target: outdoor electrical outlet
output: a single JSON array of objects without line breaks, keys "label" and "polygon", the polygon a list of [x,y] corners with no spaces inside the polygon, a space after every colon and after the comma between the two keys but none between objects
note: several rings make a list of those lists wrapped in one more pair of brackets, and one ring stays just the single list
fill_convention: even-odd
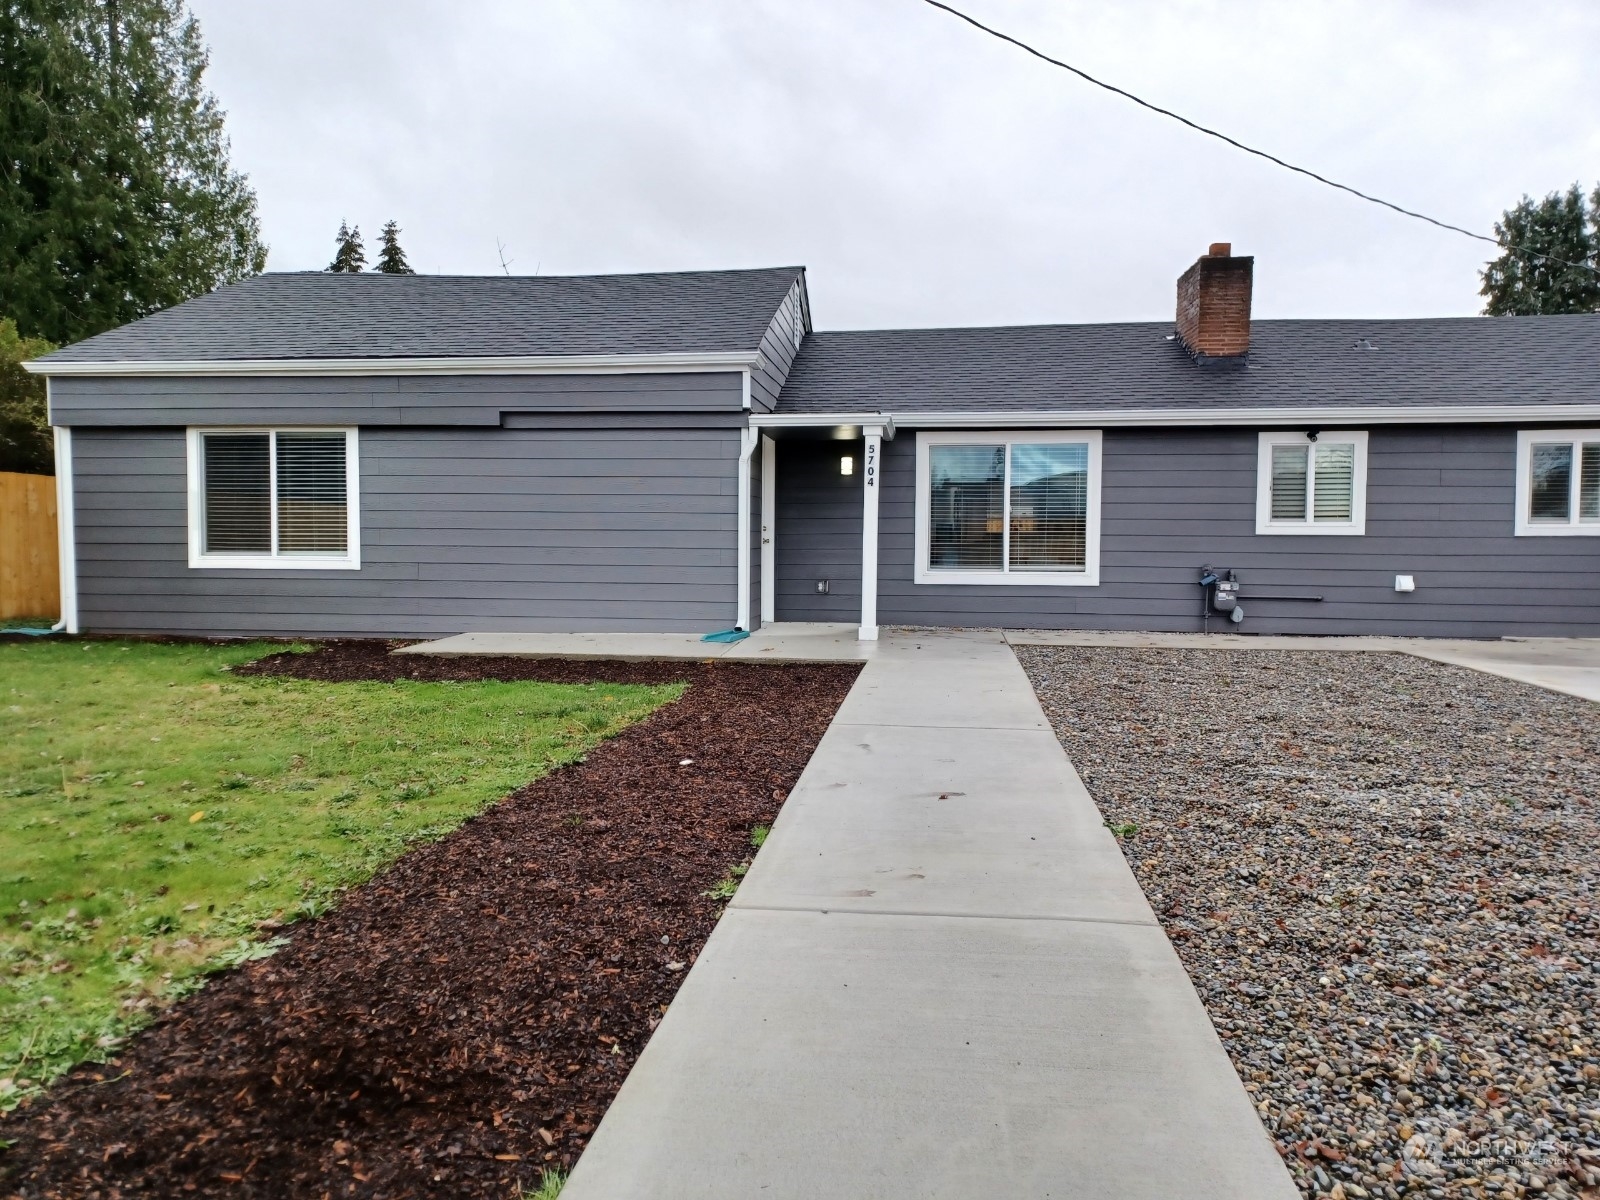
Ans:
[{"label": "outdoor electrical outlet", "polygon": [[830,581],[825,579],[816,581],[816,594],[828,594],[830,591]]}]

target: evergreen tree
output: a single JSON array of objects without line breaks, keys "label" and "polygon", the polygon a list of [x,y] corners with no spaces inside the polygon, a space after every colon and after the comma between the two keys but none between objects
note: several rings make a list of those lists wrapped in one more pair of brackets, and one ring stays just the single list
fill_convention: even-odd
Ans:
[{"label": "evergreen tree", "polygon": [[381,245],[377,267],[377,271],[388,274],[407,275],[415,274],[414,270],[410,267],[398,239],[400,229],[394,220],[390,220],[381,229]]},{"label": "evergreen tree", "polygon": [[0,471],[46,474],[54,474],[53,442],[46,415],[45,379],[27,374],[20,364],[57,348],[46,341],[20,337],[14,321],[0,318]]},{"label": "evergreen tree", "polygon": [[179,0],[0,0],[0,306],[26,334],[65,343],[91,335],[265,269],[266,248],[260,240],[255,197],[244,176],[231,169],[223,112],[201,81],[208,60],[198,26]]},{"label": "evergreen tree", "polygon": [[1564,193],[1552,193],[1537,203],[1526,196],[1495,225],[1495,233],[1507,250],[1481,272],[1486,315],[1538,315],[1600,311],[1600,187],[1596,191],[1592,210],[1576,182]]},{"label": "evergreen tree", "polygon": [[326,269],[329,273],[359,273],[365,269],[366,258],[359,227],[350,227],[342,220],[336,237],[337,249],[333,260]]}]

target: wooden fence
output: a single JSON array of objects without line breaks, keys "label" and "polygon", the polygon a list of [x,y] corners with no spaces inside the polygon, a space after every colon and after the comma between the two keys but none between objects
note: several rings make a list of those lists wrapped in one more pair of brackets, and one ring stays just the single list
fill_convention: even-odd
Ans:
[{"label": "wooden fence", "polygon": [[60,608],[58,560],[56,480],[51,476],[0,472],[0,620],[47,617],[53,622]]}]

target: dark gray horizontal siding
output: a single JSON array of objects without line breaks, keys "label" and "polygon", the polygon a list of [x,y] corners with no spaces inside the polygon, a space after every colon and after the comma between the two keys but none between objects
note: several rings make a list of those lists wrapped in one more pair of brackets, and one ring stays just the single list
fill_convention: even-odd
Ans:
[{"label": "dark gray horizontal siding", "polygon": [[503,375],[376,377],[59,378],[51,381],[51,415],[54,424],[75,427],[144,427],[215,424],[499,425],[505,413],[562,414],[738,414],[742,409],[742,382],[738,372],[692,373],[673,374]]},{"label": "dark gray horizontal siding", "polygon": [[[913,579],[915,431],[905,430],[886,448],[880,514],[879,618],[885,624],[1184,631],[1200,628],[1198,570],[1203,563],[1236,570],[1243,581],[1244,632],[1494,637],[1600,635],[1600,537],[1513,537],[1515,429],[1489,426],[1377,427],[1369,431],[1367,531],[1363,537],[1255,534],[1256,432],[1251,430],[1109,430],[1104,433],[1100,584],[1094,587],[915,585]],[[860,482],[820,494],[798,442],[779,463],[780,508],[803,503],[816,521],[859,524]],[[779,579],[805,580],[819,572],[848,570],[852,595],[859,581],[859,550],[846,557],[843,537],[828,545],[797,535],[786,542],[779,527]],[[1321,603],[1252,599],[1252,594],[1323,595]],[[1393,592],[1396,574],[1415,575],[1416,593]],[[795,597],[793,612],[815,612],[816,604]],[[797,463],[785,480],[791,454]]]},{"label": "dark gray horizontal siding", "polygon": [[363,565],[359,571],[190,569],[187,564],[185,434],[172,429],[79,430],[73,438],[81,622],[89,631],[297,635],[431,635],[470,630],[706,630],[730,627],[735,617],[738,432],[730,429],[656,430],[645,440],[634,431],[363,428],[359,437]]},{"label": "dark gray horizontal siding", "polygon": [[579,413],[511,412],[503,414],[501,424],[507,428],[601,430],[629,429],[642,430],[721,428],[743,429],[747,424],[747,417],[742,409],[708,412],[663,411],[659,412],[586,412]]},{"label": "dark gray horizontal siding", "polygon": [[779,306],[762,338],[759,347],[765,364],[762,370],[752,372],[751,385],[752,408],[759,412],[771,412],[777,405],[805,330],[805,316],[802,277],[797,279],[783,303]]},{"label": "dark gray horizontal siding", "polygon": [[[817,442],[785,440],[778,442],[775,615],[778,620],[856,622],[860,614],[860,573],[862,537],[861,477],[840,475],[840,456],[852,453],[860,464],[860,441]],[[815,592],[818,580],[828,580],[831,590],[825,595]]]}]

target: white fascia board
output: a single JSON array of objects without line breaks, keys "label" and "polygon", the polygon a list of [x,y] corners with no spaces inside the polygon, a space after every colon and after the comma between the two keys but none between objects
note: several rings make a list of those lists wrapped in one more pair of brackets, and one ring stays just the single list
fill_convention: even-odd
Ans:
[{"label": "white fascia board", "polygon": [[809,334],[813,331],[811,313],[805,272],[803,267],[797,279],[797,286],[799,290],[799,299],[804,333]]},{"label": "white fascia board", "polygon": [[294,376],[522,375],[543,374],[602,374],[758,371],[765,368],[760,352],[737,352],[540,356],[295,359],[291,360],[225,360],[58,362],[35,360],[22,364],[28,372],[53,377]]},{"label": "white fascia board", "polygon": [[1543,424],[1600,419],[1600,404],[1575,405],[1467,405],[1129,410],[916,412],[912,411],[797,414],[789,413],[754,414],[749,418],[753,426],[777,429],[883,425],[887,420],[906,428],[1083,428],[1187,426],[1265,426],[1274,425],[1328,427],[1332,425],[1497,423],[1526,422]]}]

